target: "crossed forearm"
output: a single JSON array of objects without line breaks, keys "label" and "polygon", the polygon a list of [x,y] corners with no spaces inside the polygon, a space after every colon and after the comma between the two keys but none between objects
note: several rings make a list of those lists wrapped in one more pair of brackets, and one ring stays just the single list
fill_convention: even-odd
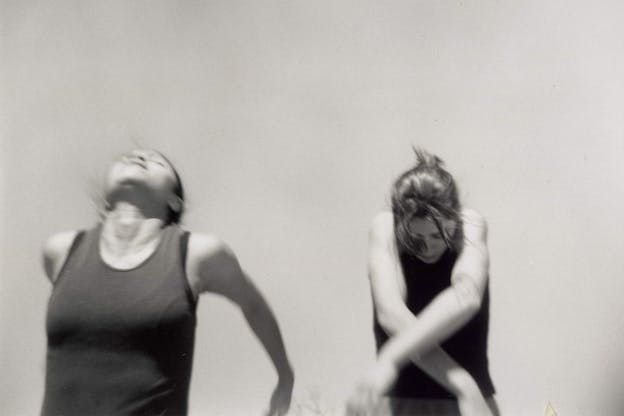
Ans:
[{"label": "crossed forearm", "polygon": [[[476,383],[470,374],[465,369],[443,350],[441,346],[434,341],[440,342],[446,339],[440,333],[427,337],[416,337],[414,333],[418,328],[422,328],[422,322],[406,309],[402,313],[394,316],[382,325],[386,333],[391,337],[387,345],[380,353],[380,359],[388,359],[399,366],[405,365],[405,361],[409,360],[455,396],[459,396],[468,392],[473,392],[476,387]],[[466,319],[461,319],[455,324],[461,327]],[[401,354],[395,353],[398,351],[404,350]],[[397,357],[404,357],[397,361]]]},{"label": "crossed forearm", "polygon": [[380,353],[380,358],[393,363],[397,366],[401,366],[415,357],[421,357],[433,347],[447,339],[471,319],[477,309],[471,305],[465,305],[458,301],[457,295],[452,287],[442,292],[420,312],[417,318],[409,320],[405,327],[385,344]]}]

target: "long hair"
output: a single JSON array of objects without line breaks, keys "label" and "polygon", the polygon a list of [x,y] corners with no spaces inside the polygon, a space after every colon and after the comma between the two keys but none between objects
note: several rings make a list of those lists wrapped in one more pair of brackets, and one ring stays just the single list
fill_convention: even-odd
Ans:
[{"label": "long hair", "polygon": [[[395,227],[395,235],[399,249],[414,255],[422,252],[424,248],[424,242],[410,233],[410,223],[414,218],[428,219],[434,223],[449,249],[456,251],[461,251],[462,233],[461,207],[455,181],[451,174],[443,168],[444,162],[437,156],[429,153],[422,149],[414,148],[416,159],[416,165],[400,175],[395,181],[392,187],[391,201]],[[450,220],[456,223],[455,232],[450,236],[442,225],[442,220]]]}]

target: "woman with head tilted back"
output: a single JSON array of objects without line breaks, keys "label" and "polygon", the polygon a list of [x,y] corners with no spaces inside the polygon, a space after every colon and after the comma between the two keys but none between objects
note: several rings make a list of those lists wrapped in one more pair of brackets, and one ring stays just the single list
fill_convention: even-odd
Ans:
[{"label": "woman with head tilted back", "polygon": [[213,292],[226,296],[240,307],[247,321],[269,355],[278,373],[278,382],[270,402],[269,415],[283,415],[289,407],[294,379],[277,323],[265,300],[241,269],[233,252],[215,236],[185,232],[178,224],[184,208],[184,193],[179,176],[169,161],[157,151],[139,149],[124,155],[113,163],[108,173],[105,188],[106,211],[100,223],[88,230],[65,232],[53,236],[43,245],[44,268],[53,285],[48,307],[46,324],[48,339],[45,391],[41,415],[186,415],[193,353],[197,298],[202,292]]},{"label": "woman with head tilted back", "polygon": [[418,149],[416,166],[399,176],[392,187],[392,212],[379,213],[372,222],[369,247],[369,276],[374,308],[374,329],[378,352],[377,362],[358,384],[347,405],[348,415],[490,415],[498,413],[493,396],[495,391],[488,369],[487,344],[489,314],[487,229],[485,219],[475,211],[461,207],[454,178],[443,168],[440,158]]}]

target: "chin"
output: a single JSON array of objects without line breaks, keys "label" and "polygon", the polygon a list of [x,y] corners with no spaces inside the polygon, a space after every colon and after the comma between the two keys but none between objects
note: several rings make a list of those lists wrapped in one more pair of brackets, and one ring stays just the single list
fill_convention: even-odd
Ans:
[{"label": "chin", "polygon": [[437,262],[442,256],[443,253],[437,255],[425,257],[421,256],[416,256],[419,258],[418,259],[427,264],[433,264]]}]

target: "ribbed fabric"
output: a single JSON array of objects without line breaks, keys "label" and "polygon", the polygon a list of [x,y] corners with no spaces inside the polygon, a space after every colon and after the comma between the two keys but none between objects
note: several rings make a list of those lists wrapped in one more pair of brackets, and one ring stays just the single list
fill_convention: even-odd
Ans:
[{"label": "ribbed fabric", "polygon": [[[493,396],[495,390],[488,370],[487,346],[489,319],[489,289],[486,288],[481,307],[477,314],[463,327],[441,345],[442,349],[470,373],[477,383],[485,397]],[[399,256],[405,278],[407,291],[406,304],[410,311],[416,315],[437,295],[451,285],[450,276],[457,257],[455,252],[447,250],[436,264],[426,264],[415,257],[404,253]],[[393,388],[389,391],[388,395],[395,397],[439,399],[454,399],[454,396],[414,365],[409,363],[402,370]],[[374,331],[378,351],[389,338],[380,325],[375,314],[374,321]]]},{"label": "ribbed fabric", "polygon": [[140,265],[130,270],[119,271],[110,267],[102,261],[98,250],[101,225],[77,236],[49,299],[46,325],[48,340],[45,393],[41,414],[45,416],[130,415],[186,415],[187,401],[193,356],[196,302],[187,282],[184,266],[188,233],[175,226],[167,226],[154,253]]}]

